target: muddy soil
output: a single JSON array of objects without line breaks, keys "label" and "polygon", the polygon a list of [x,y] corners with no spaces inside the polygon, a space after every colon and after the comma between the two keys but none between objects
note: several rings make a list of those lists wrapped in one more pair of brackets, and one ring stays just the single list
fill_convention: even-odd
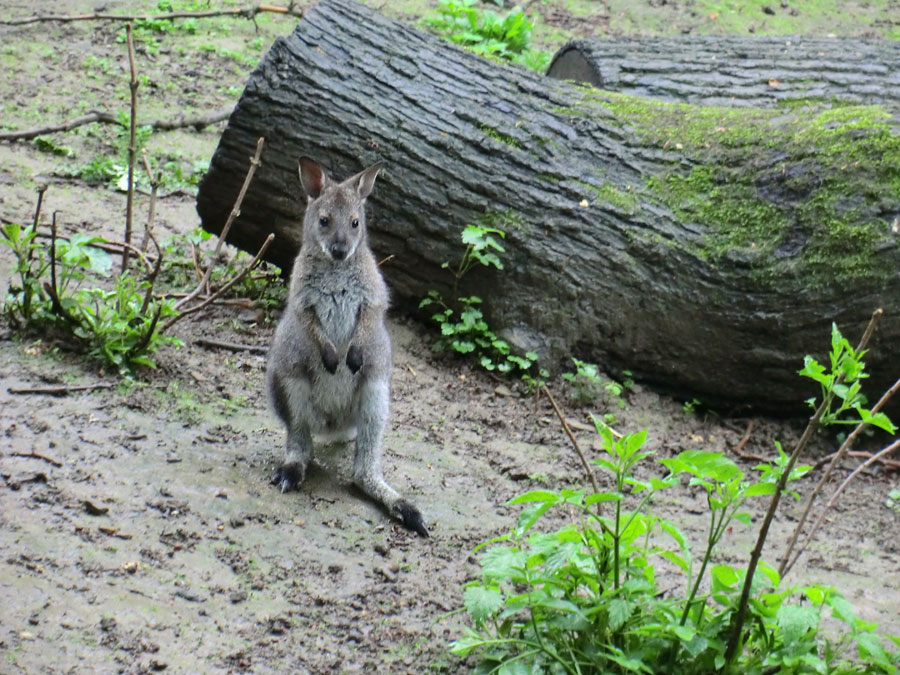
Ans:
[{"label": "muddy soil", "polygon": [[[478,572],[473,546],[510,529],[518,512],[506,500],[529,489],[581,485],[581,468],[547,402],[517,395],[514,387],[431,351],[432,334],[403,316],[390,319],[395,351],[391,423],[385,441],[386,476],[391,483],[424,509],[432,537],[410,534],[348,484],[347,446],[325,448],[299,493],[281,494],[268,483],[283,446],[282,432],[266,405],[262,389],[264,357],[250,352],[219,351],[196,344],[203,337],[255,345],[268,345],[275,325],[262,311],[216,306],[177,326],[184,346],[159,353],[159,367],[129,385],[55,342],[0,332],[0,673],[464,672],[467,668],[446,651],[461,625],[462,585]],[[93,108],[125,109],[128,68],[117,25],[89,23],[0,28],[2,127],[22,128],[65,119]],[[823,531],[788,581],[833,584],[887,632],[900,633],[900,514],[884,506],[889,490],[900,487],[897,475],[878,471],[861,477],[837,506]],[[263,15],[255,25],[234,19],[198,21],[196,32],[159,33],[138,46],[144,119],[185,112],[207,112],[234,101],[251,66],[275,36],[290,31],[293,20]],[[44,153],[30,143],[0,144],[0,220],[29,222],[38,184],[48,184],[43,213],[58,211],[63,234],[86,230],[120,240],[125,198],[121,193],[63,175],[99,154],[115,152],[116,134],[110,127],[91,127],[48,137],[75,157]],[[685,411],[683,405],[636,385],[625,397],[625,408],[602,401],[587,407],[575,406],[560,381],[553,383],[583,447],[596,449],[586,414],[613,412],[621,432],[650,428],[650,445],[661,458],[690,447],[726,452],[750,471],[756,462],[735,453],[750,420]],[[154,134],[147,143],[152,160],[189,171],[212,154],[222,125],[208,129]],[[657,510],[693,535],[695,551],[705,537],[705,504],[698,493],[685,487],[659,500]],[[189,188],[171,188],[159,202],[156,223],[162,238],[192,230],[198,222]],[[756,419],[742,455],[772,458],[774,439],[790,446],[803,422]],[[797,504],[787,503],[778,517],[764,557],[775,560],[795,522]],[[719,560],[746,561],[756,529],[736,525]],[[53,384],[106,386],[58,397],[13,392]],[[558,13],[560,32],[572,30],[568,3],[541,3],[544,17]],[[30,13],[31,3],[0,1],[0,17]],[[834,437],[821,433],[809,452],[813,459],[834,449]],[[0,290],[4,295],[13,258],[0,248]],[[90,2],[58,2],[56,11],[92,11]],[[109,9],[152,9],[151,3],[108,3]],[[137,197],[138,223],[146,215],[147,195]]]}]

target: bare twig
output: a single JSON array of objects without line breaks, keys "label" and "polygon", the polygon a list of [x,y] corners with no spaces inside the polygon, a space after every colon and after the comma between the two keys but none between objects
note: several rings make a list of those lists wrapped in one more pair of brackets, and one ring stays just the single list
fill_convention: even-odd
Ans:
[{"label": "bare twig", "polygon": [[[847,451],[844,458],[854,458],[866,460],[873,458],[873,454],[869,452],[859,451]],[[889,469],[894,470],[900,469],[900,461],[883,459],[877,460],[884,466]],[[819,460],[813,468],[814,471],[829,463],[837,453],[836,452]]]},{"label": "bare twig", "polygon": [[51,230],[50,265],[51,277],[52,295],[51,299],[55,304],[59,304],[58,295],[57,277],[56,272],[56,247],[57,225],[57,213],[55,210],[52,215]]},{"label": "bare twig", "polygon": [[77,127],[92,123],[101,122],[115,124],[119,124],[118,120],[110,113],[99,111],[90,111],[89,113],[68,121],[59,124],[24,130],[4,132],[0,133],[0,141],[29,140],[42,135],[63,131],[67,131]]},{"label": "bare twig", "polygon": [[38,189],[38,197],[34,215],[33,220],[33,230],[36,231],[40,220],[40,215],[44,194],[49,186],[46,184],[42,184]]},{"label": "bare twig", "polygon": [[[791,559],[791,553],[799,537],[814,502],[817,497],[830,477],[833,470],[838,463],[846,454],[859,435],[868,424],[862,421],[852,431],[834,454],[828,466],[813,490],[807,498],[804,509],[783,555],[779,567],[779,574],[783,576],[789,571],[796,562],[802,552],[807,546],[818,525],[814,526],[813,530],[808,534],[804,544],[800,551]],[[878,413],[900,388],[900,378],[882,396],[869,412],[873,414]]]},{"label": "bare twig", "polygon": [[274,239],[274,234],[270,233],[252,261],[237,275],[198,305],[182,311],[179,315],[175,316],[160,329],[160,333],[164,333],[173,325],[186,316],[201,310],[210,304],[220,296],[226,292],[252,270],[262,257],[269,246]]},{"label": "bare twig", "polygon": [[148,284],[140,312],[141,317],[146,312],[153,296],[153,291],[155,283],[162,265],[163,258],[160,247],[152,233],[146,229],[145,234],[152,242],[156,248],[157,254],[156,264],[147,279]]},{"label": "bare twig", "polygon": [[71,22],[96,20],[111,21],[165,20],[181,18],[205,18],[221,16],[230,16],[241,17],[253,20],[257,14],[267,12],[285,14],[302,18],[304,10],[295,8],[295,3],[291,2],[287,7],[274,5],[262,4],[253,5],[243,8],[232,8],[216,10],[182,11],[154,14],[135,14],[129,15],[95,12],[91,14],[71,15],[36,15],[14,19],[0,20],[0,25],[24,25],[42,22]]},{"label": "bare twig", "polygon": [[244,351],[260,354],[264,354],[268,352],[268,347],[264,345],[256,345],[242,344],[216,340],[205,338],[199,338],[194,341],[196,345],[205,347],[226,349],[226,350],[239,352]]},{"label": "bare twig", "polygon": [[18,452],[12,453],[12,456],[18,457],[39,459],[46,462],[50,463],[54,466],[58,467],[62,467],[63,463],[57,460],[32,450],[30,453],[22,453]]},{"label": "bare twig", "polygon": [[599,493],[600,489],[595,476],[583,452],[577,442],[565,418],[556,403],[552,395],[546,386],[542,386],[541,390],[546,396],[550,402],[582,464],[585,472],[591,483],[593,489],[595,493]]},{"label": "bare twig", "polygon": [[877,461],[883,461],[886,456],[900,448],[900,438],[873,455],[865,462],[859,466],[852,472],[848,476],[834,492],[828,502],[826,503],[809,533],[788,566],[785,571],[789,571],[806,549],[813,539],[816,532],[819,528],[824,520],[827,513],[841,494],[853,479],[862,471],[869,466]]},{"label": "bare twig", "polygon": [[56,255],[57,211],[54,211],[52,216],[51,229],[50,264],[51,280],[50,284],[45,282],[43,286],[50,298],[53,311],[59,316],[70,323],[77,325],[78,321],[73,317],[69,313],[63,306],[59,296],[56,269]]},{"label": "bare twig", "polygon": [[[94,110],[77,118],[54,125],[33,128],[25,130],[4,132],[0,133],[0,141],[7,141],[30,140],[39,136],[69,130],[92,123],[103,123],[124,126],[118,117],[109,112]],[[211,113],[190,117],[181,115],[171,120],[154,120],[144,125],[158,131],[192,127],[199,131],[205,127],[222,121],[228,118],[233,111],[233,105]]]},{"label": "bare twig", "polygon": [[743,436],[736,447],[735,451],[739,456],[743,456],[742,452],[750,438],[753,430],[755,426],[755,420],[751,419],[748,423]]},{"label": "bare twig", "polygon": [[116,383],[98,383],[89,385],[65,385],[45,387],[29,388],[18,388],[10,387],[7,389],[8,393],[16,395],[40,395],[63,396],[73,392],[86,391],[111,388],[115,387]]},{"label": "bare twig", "polygon": [[[759,530],[756,542],[749,559],[738,607],[732,619],[731,630],[724,655],[726,663],[730,663],[735,655],[743,628],[752,583],[772,521],[789,478],[800,455],[805,449],[819,425],[828,405],[828,400],[824,398],[814,413],[785,466],[777,483],[768,508]],[[874,331],[875,326],[884,312],[878,308],[873,314],[861,339],[857,351],[864,349]],[[840,374],[836,379],[836,385],[843,379]]]},{"label": "bare twig", "polygon": [[[148,242],[152,235],[152,226],[155,216],[155,211],[158,188],[162,178],[162,171],[155,178],[152,172],[147,154],[146,149],[142,149],[142,156],[143,162],[151,187],[151,191],[148,212],[148,217],[145,224],[144,233],[140,249],[145,254]],[[154,239],[158,256],[160,253],[160,248]]]},{"label": "bare twig", "polygon": [[[136,74],[136,69],[132,27],[132,23],[126,23],[126,31],[129,63],[131,79],[129,84],[130,88],[130,109],[128,159],[126,216],[124,242],[130,246],[132,233],[133,215],[134,183],[134,168],[137,150],[136,142],[137,91],[139,84]],[[129,256],[129,249],[124,247],[122,255],[122,273],[126,272],[128,268]]]},{"label": "bare twig", "polygon": [[241,205],[258,166],[265,142],[263,137],[259,137],[257,144],[256,151],[250,162],[250,166],[233,207],[222,229],[214,251],[203,277],[197,287],[191,293],[176,304],[174,309],[179,310],[202,293],[207,285],[225,240],[235,219],[239,215]]},{"label": "bare twig", "polygon": [[[203,279],[204,274],[200,267],[197,248],[192,241],[190,242],[191,258],[194,269],[198,282]],[[184,294],[183,298],[188,296],[190,294]]]}]

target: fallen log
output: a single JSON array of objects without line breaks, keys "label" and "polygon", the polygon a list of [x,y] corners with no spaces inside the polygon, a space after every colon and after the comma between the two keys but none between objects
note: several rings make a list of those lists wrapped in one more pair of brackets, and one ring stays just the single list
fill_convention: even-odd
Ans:
[{"label": "fallen log", "polygon": [[607,90],[703,105],[762,107],[784,106],[823,101],[862,104],[900,105],[900,42],[796,37],[691,36],[673,37],[619,37],[578,39],[571,41],[558,50],[546,71],[549,77],[571,80]]},{"label": "fallen log", "polygon": [[460,232],[467,223],[489,223],[507,231],[504,271],[477,269],[463,279],[459,292],[482,295],[489,324],[520,349],[535,349],[548,367],[570,367],[570,355],[632,372],[637,378],[716,406],[746,405],[783,412],[817,391],[795,375],[805,354],[825,356],[832,320],[852,339],[860,334],[875,306],[886,310],[867,360],[875,387],[894,380],[900,351],[900,193],[900,136],[893,132],[900,122],[877,107],[850,107],[798,113],[691,106],[598,91],[490,62],[347,0],[323,0],[310,11],[291,35],[277,40],[251,78],[227,126],[197,198],[204,229],[218,233],[226,219],[258,136],[266,136],[268,148],[228,240],[240,248],[255,252],[270,231],[277,235],[267,259],[288,269],[299,246],[303,198],[296,173],[301,154],[321,159],[340,178],[381,159],[386,163],[373,196],[369,235],[378,257],[393,256],[382,268],[397,304],[410,309],[433,288],[450,297],[453,281],[441,264],[461,256]]}]

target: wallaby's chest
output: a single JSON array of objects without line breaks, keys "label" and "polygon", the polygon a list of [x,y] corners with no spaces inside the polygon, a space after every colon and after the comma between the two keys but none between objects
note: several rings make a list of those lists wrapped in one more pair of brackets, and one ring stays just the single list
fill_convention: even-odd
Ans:
[{"label": "wallaby's chest", "polygon": [[342,344],[348,341],[352,335],[363,300],[362,294],[352,292],[348,289],[344,289],[328,294],[320,293],[318,301],[315,305],[315,309],[324,331],[335,343]]},{"label": "wallaby's chest", "polygon": [[327,269],[302,281],[300,291],[304,306],[313,308],[326,335],[337,344],[345,344],[352,336],[362,304],[367,301],[368,292],[357,275],[344,273],[330,273]]}]

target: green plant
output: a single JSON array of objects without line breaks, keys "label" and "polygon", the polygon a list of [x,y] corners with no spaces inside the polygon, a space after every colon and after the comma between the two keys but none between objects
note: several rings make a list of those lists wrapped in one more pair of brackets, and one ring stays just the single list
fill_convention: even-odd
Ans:
[{"label": "green plant", "polygon": [[48,153],[65,157],[74,157],[74,151],[67,147],[58,145],[48,138],[46,137],[40,136],[35,138],[33,142],[36,148],[42,152]]},{"label": "green plant", "polygon": [[573,363],[577,369],[575,373],[569,372],[563,373],[562,377],[572,385],[572,398],[579,403],[592,403],[602,396],[608,405],[614,405],[622,409],[628,405],[622,396],[634,386],[630,371],[623,371],[624,379],[621,383],[612,379],[605,379],[601,374],[597,365],[572,358]]},{"label": "green plant", "polygon": [[50,329],[59,335],[71,337],[94,358],[114,366],[122,373],[128,373],[137,365],[155,366],[151,355],[166,343],[181,343],[176,338],[160,335],[157,329],[159,319],[175,313],[173,301],[153,297],[151,280],[138,281],[126,274],[114,278],[112,291],[85,285],[88,278],[109,277],[112,264],[110,255],[95,245],[102,242],[100,238],[77,233],[68,239],[53,238],[49,249],[37,241],[35,228],[9,224],[2,227],[2,241],[14,252],[17,281],[11,284],[2,310],[14,327],[24,332],[36,332]]},{"label": "green plant", "polygon": [[[103,184],[120,191],[127,191],[128,165],[128,148],[130,137],[129,125],[130,119],[128,113],[121,111],[117,114],[113,142],[113,154],[97,154],[86,163],[70,167],[61,171],[62,175],[81,179],[92,184]],[[151,138],[153,131],[151,126],[136,127],[136,146],[138,155]],[[144,182],[143,187],[149,188],[149,178],[136,172],[135,177],[136,184]]]},{"label": "green plant", "polygon": [[695,413],[697,409],[701,404],[701,400],[694,398],[684,402],[682,407],[683,411],[686,415],[690,415]]},{"label": "green plant", "polygon": [[[431,318],[441,326],[441,337],[435,344],[435,349],[450,349],[460,354],[476,356],[481,366],[487,370],[507,373],[516,371],[526,375],[539,356],[532,351],[523,355],[514,354],[508,342],[498,337],[489,327],[480,308],[483,302],[481,297],[475,295],[458,297],[455,306],[450,306],[438,291],[433,290],[419,304],[419,308],[436,307],[437,311]],[[447,261],[441,266],[451,271],[454,277],[453,292],[457,294],[460,280],[475,264],[500,270],[504,267],[498,254],[506,251],[497,239],[506,237],[503,230],[486,226],[469,224],[463,230],[461,238],[466,248],[457,266],[453,269]],[[547,372],[543,369],[538,377],[547,377]],[[538,380],[531,376],[531,382],[536,385]]]},{"label": "green plant", "polygon": [[[714,564],[714,551],[734,522],[750,523],[750,516],[741,509],[748,499],[772,493],[786,458],[762,467],[760,480],[748,481],[738,466],[721,454],[691,449],[659,463],[669,470],[663,477],[637,478],[634,469],[651,455],[644,448],[646,431],[617,439],[605,425],[594,420],[606,454],[592,462],[610,475],[615,490],[589,494],[581,490],[534,490],[509,501],[525,505],[512,532],[481,545],[481,577],[467,585],[463,599],[473,625],[450,648],[458,657],[477,655],[477,673],[617,673],[632,672],[686,674],[716,672],[747,673],[779,672],[788,673],[895,673],[899,656],[886,650],[873,625],[860,620],[836,590],[819,586],[781,588],[779,574],[764,564],[754,582],[751,630],[738,657],[730,664],[725,659],[726,640],[741,588],[742,571],[724,563]],[[701,556],[695,561],[687,538],[676,525],[652,513],[653,495],[678,484],[680,476],[689,476],[689,486],[705,494],[709,510],[709,530]],[[537,532],[535,526],[552,508],[576,513],[571,523],[549,533]],[[661,590],[656,581],[662,568],[681,574],[682,588]],[[836,641],[819,630],[822,619],[829,615],[846,626]],[[795,480],[808,467],[799,467],[788,477]]]},{"label": "green plant", "polygon": [[[864,407],[858,384],[864,377],[863,348],[879,315],[877,311],[859,347],[854,350],[833,326],[830,372],[808,356],[800,373],[821,383],[823,400],[793,452],[789,456],[776,441],[777,459],[755,467],[761,473],[756,481],[747,480],[735,463],[718,453],[690,449],[658,463],[669,471],[663,477],[637,478],[634,468],[651,454],[643,449],[646,431],[617,438],[607,426],[593,418],[606,455],[591,462],[611,475],[615,490],[585,494],[583,490],[535,490],[511,500],[510,504],[526,504],[512,533],[484,543],[481,578],[467,585],[464,602],[474,625],[450,647],[458,656],[478,655],[478,672],[643,673],[897,673],[900,668],[900,650],[890,651],[872,623],[857,618],[852,607],[835,589],[821,586],[782,587],[782,575],[805,512],[778,570],[759,559],[771,520],[781,495],[799,496],[787,486],[810,469],[795,462],[820,419],[839,424],[848,410],[856,411],[858,425],[842,450],[865,424],[873,424],[893,434],[897,429],[878,409],[888,397],[887,393],[873,410]],[[689,476],[689,488],[704,492],[709,511],[709,525],[702,555],[695,562],[687,537],[673,524],[652,513],[652,495],[677,484],[681,476]],[[716,548],[733,523],[750,524],[750,515],[741,510],[747,501],[766,494],[772,501],[759,529],[757,542],[745,569],[714,563]],[[578,518],[555,532],[537,533],[534,526],[549,511],[561,506]],[[683,589],[660,592],[656,580],[662,568],[683,576]],[[839,629],[821,627],[828,617],[842,625]],[[900,637],[886,637],[900,647]]]},{"label": "green plant", "polygon": [[885,501],[885,506],[890,509],[896,512],[900,513],[900,489],[893,489],[889,491],[889,492],[887,497]]},{"label": "green plant", "polygon": [[[872,414],[866,406],[866,398],[861,392],[862,381],[870,376],[863,370],[865,365],[862,359],[866,353],[865,349],[855,350],[841,334],[836,324],[832,323],[830,361],[830,371],[811,356],[806,356],[800,375],[812,379],[820,385],[824,408],[820,421],[821,425],[869,423],[893,434],[896,430],[888,417],[882,412]],[[811,398],[806,401],[814,411],[817,407],[816,398]],[[855,418],[845,416],[852,411],[856,413]]]},{"label": "green plant", "polygon": [[520,8],[514,8],[502,16],[490,10],[482,10],[476,7],[476,0],[442,0],[439,7],[439,16],[425,19],[424,24],[438,34],[483,56],[515,62],[536,70],[544,70],[549,60],[549,53],[531,49],[530,44],[533,24]]}]

